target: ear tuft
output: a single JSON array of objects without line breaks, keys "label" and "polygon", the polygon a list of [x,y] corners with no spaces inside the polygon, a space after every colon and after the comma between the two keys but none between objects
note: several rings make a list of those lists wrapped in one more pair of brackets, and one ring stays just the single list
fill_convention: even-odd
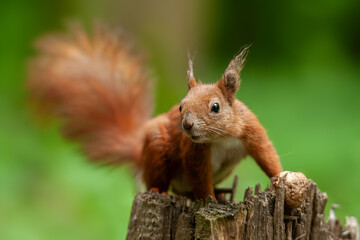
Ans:
[{"label": "ear tuft", "polygon": [[238,55],[234,58],[232,60],[229,64],[225,72],[232,70],[233,70],[238,73],[239,75],[245,64],[246,59],[248,55],[251,45],[247,45],[243,47]]},{"label": "ear tuft", "polygon": [[196,81],[193,74],[193,64],[192,60],[190,56],[190,54],[188,51],[188,66],[189,68],[187,72],[187,83],[189,90],[193,87],[197,86],[196,85]]},{"label": "ear tuft", "polygon": [[242,69],[244,65],[248,52],[250,45],[243,47],[241,51],[230,63],[225,71],[225,73],[217,84],[217,85],[222,91],[224,95],[227,99],[231,105],[235,98],[235,94],[239,88],[240,84],[240,78],[239,76]]}]

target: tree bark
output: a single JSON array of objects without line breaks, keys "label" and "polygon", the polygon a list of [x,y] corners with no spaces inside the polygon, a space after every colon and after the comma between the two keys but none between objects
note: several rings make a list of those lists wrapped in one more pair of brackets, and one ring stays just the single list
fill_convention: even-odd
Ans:
[{"label": "tree bark", "polygon": [[246,189],[243,202],[237,203],[226,202],[225,204],[218,204],[209,198],[205,202],[199,201],[192,201],[182,196],[167,196],[152,192],[138,193],[134,199],[127,238],[128,240],[139,239],[158,239],[175,240],[192,239],[196,240],[213,239],[284,239],[288,240],[295,239],[356,239],[356,237],[347,235],[337,219],[332,227],[324,220],[324,211],[327,200],[327,195],[319,190],[316,184],[311,181],[307,187],[306,197],[299,208],[291,208],[284,202],[285,190],[283,181],[275,190],[266,189],[262,192],[259,185],[255,187],[255,194],[251,188]]}]

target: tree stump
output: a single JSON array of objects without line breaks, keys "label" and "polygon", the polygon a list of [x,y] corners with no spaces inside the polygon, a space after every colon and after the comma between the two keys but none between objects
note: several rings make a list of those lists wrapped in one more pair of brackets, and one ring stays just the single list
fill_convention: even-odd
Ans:
[{"label": "tree stump", "polygon": [[192,239],[196,240],[211,239],[310,239],[358,239],[357,221],[352,230],[352,235],[348,229],[344,229],[336,218],[331,224],[324,221],[324,211],[327,200],[327,195],[319,190],[314,182],[310,180],[307,186],[305,199],[299,207],[293,209],[285,203],[285,184],[282,180],[275,189],[266,189],[262,192],[258,184],[255,189],[255,194],[250,187],[245,192],[244,201],[239,203],[226,202],[225,204],[218,204],[210,198],[205,201],[192,201],[182,196],[168,196],[152,192],[138,193],[134,199],[127,238],[128,240],[139,239],[165,239],[177,240]]}]

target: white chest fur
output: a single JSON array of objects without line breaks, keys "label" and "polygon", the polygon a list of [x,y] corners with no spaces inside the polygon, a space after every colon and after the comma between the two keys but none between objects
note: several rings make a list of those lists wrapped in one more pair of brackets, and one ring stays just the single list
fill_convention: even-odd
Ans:
[{"label": "white chest fur", "polygon": [[226,138],[217,141],[213,143],[211,148],[212,156],[211,160],[212,166],[213,177],[214,185],[222,180],[223,180],[240,161],[242,159],[246,156],[247,153],[244,147],[242,141],[237,138]]}]

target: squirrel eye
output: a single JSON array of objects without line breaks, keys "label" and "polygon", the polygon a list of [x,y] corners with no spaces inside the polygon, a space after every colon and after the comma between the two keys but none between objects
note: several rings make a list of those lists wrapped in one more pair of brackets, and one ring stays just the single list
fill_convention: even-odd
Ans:
[{"label": "squirrel eye", "polygon": [[181,104],[179,107],[179,111],[181,112],[182,110]]},{"label": "squirrel eye", "polygon": [[218,113],[220,109],[220,107],[218,103],[214,103],[211,108],[211,112],[213,112]]}]

